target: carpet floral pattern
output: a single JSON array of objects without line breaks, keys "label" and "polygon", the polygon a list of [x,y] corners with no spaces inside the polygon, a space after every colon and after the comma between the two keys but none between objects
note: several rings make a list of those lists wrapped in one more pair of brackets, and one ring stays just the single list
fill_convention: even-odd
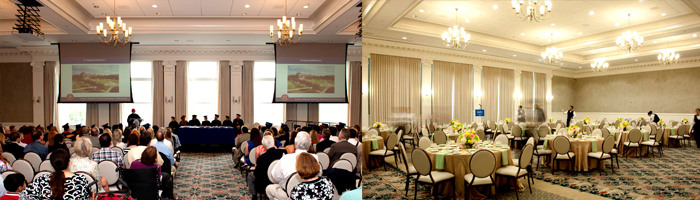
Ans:
[{"label": "carpet floral pattern", "polygon": [[243,176],[239,171],[233,168],[234,163],[231,159],[231,153],[182,153],[180,166],[177,171],[174,182],[174,189],[175,195],[181,199],[252,199]]}]

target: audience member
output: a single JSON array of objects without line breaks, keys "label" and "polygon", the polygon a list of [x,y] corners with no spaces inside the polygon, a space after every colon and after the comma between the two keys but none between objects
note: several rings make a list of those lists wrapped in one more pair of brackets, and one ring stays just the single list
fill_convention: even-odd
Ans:
[{"label": "audience member", "polygon": [[[294,144],[295,148],[294,152],[283,156],[276,165],[270,167],[273,167],[272,172],[272,176],[277,182],[282,183],[286,183],[286,180],[295,172],[297,172],[296,168],[297,156],[302,153],[306,153],[311,145],[311,139],[310,135],[306,132],[299,132],[295,139],[295,143]],[[273,184],[266,187],[266,193],[270,199],[288,199],[284,184]],[[317,159],[317,155],[311,155],[316,159]],[[318,162],[315,161],[313,162],[320,166]]]},{"label": "audience member", "polygon": [[121,130],[116,130],[111,133],[112,145],[113,146],[119,147],[119,148],[123,149],[127,147],[127,145],[123,142],[122,138],[123,136]]},{"label": "audience member", "polygon": [[329,179],[318,175],[320,171],[320,166],[315,155],[304,152],[297,156],[297,161],[295,164],[296,170],[298,174],[304,181],[295,186],[291,190],[290,199],[295,200],[305,200],[309,199],[324,200],[332,200],[334,193],[334,186]]},{"label": "audience member", "polygon": [[[269,165],[274,161],[279,159],[287,152],[282,149],[277,149],[274,143],[275,141],[272,136],[265,136],[262,140],[262,146],[267,150],[263,154],[256,158],[256,170],[252,172],[248,175],[248,182],[249,190],[252,195],[254,200],[257,199],[256,195],[258,191],[262,192],[271,183],[267,175],[268,168],[272,166]],[[257,179],[255,177],[261,177]]]},{"label": "audience member", "polygon": [[[44,137],[44,141],[46,141],[47,147],[50,147],[54,145],[55,143],[54,138],[57,134],[58,135],[57,131],[52,131],[54,130],[50,131],[46,134],[46,137]],[[53,130],[56,127],[52,127]]]},{"label": "audience member", "polygon": [[4,146],[3,145],[3,150],[6,152],[12,153],[13,155],[16,159],[23,158],[24,154],[24,147],[20,145],[21,137],[22,137],[21,133],[15,131],[10,134],[10,143]]},{"label": "audience member", "polygon": [[247,164],[251,166],[254,165],[250,162],[249,158],[249,154],[251,150],[261,144],[262,140],[262,136],[257,128],[252,128],[250,134],[251,138],[247,142],[247,148],[244,149],[244,156],[245,154],[244,160],[246,163]]},{"label": "audience member", "polygon": [[18,200],[19,198],[19,193],[23,191],[26,187],[26,180],[24,176],[20,173],[14,173],[16,174],[11,174],[6,177],[3,182],[4,188],[7,192],[6,194],[1,197],[0,196],[0,200]]},{"label": "audience member", "polygon": [[275,137],[275,140],[281,143],[284,142],[286,142],[283,144],[289,144],[288,139],[289,141],[289,136],[287,131],[283,129],[279,131],[279,135]]},{"label": "audience member", "polygon": [[287,152],[288,153],[294,153],[296,149],[295,144],[296,140],[295,142],[297,136],[299,132],[294,131],[294,132],[291,133],[289,137],[289,141],[285,147],[285,149]]},{"label": "audience member", "polygon": [[[319,134],[320,133],[315,130],[311,130],[311,132],[309,133],[311,137],[312,143],[312,144],[316,144],[320,142],[319,135]],[[322,134],[320,137],[321,138],[322,138]]]},{"label": "audience member", "polygon": [[35,127],[33,126],[24,126],[20,128],[19,132],[21,132],[23,136],[22,139],[23,147],[27,145],[26,144],[32,143],[34,141],[31,136],[35,129]]},{"label": "audience member", "polygon": [[[139,146],[132,146],[132,136],[130,136],[135,134],[131,134],[129,137],[130,149],[126,155],[124,157],[124,163],[126,168],[130,168],[131,163],[136,160],[140,159],[143,152],[147,147],[151,139],[147,137],[142,135],[142,136],[135,138],[139,140],[138,145]],[[164,165],[163,164],[163,160],[158,153],[156,160],[156,163],[160,166]]]},{"label": "audience member", "polygon": [[61,134],[56,134],[58,135],[54,136],[53,141],[54,145],[49,147],[48,151],[51,152],[53,152],[58,149],[64,149],[65,151],[69,151],[69,149],[66,145],[64,136]]},{"label": "audience member", "polygon": [[68,169],[70,156],[69,152],[62,150],[58,150],[54,152],[50,158],[51,165],[56,171],[50,174],[45,174],[38,177],[20,193],[20,199],[38,200],[43,199],[90,199],[88,185],[89,183],[87,178],[83,175],[75,175]]},{"label": "audience member", "polygon": [[175,161],[175,160],[173,156],[174,153],[172,147],[164,143],[165,139],[165,135],[162,131],[158,131],[156,134],[156,138],[157,142],[149,146],[155,147],[158,151],[163,153],[170,161],[171,164],[176,167],[180,164]]},{"label": "audience member", "polygon": [[234,167],[236,168],[240,166],[242,164],[240,160],[244,155],[244,151],[241,147],[243,142],[248,140],[250,139],[250,135],[248,132],[248,128],[246,127],[241,128],[242,134],[238,135],[236,139],[235,140],[235,145],[236,149],[234,152],[234,162],[236,163]]},{"label": "audience member", "polygon": [[344,138],[348,140],[348,142],[354,146],[357,146],[359,142],[357,139],[357,131],[354,129],[343,129],[349,131],[349,138]]},{"label": "audience member", "polygon": [[104,191],[109,191],[108,185],[106,179],[101,177],[97,165],[98,163],[90,159],[89,156],[91,155],[93,146],[88,138],[84,137],[79,139],[75,143],[74,150],[75,156],[70,158],[70,163],[68,167],[68,171],[72,173],[79,172],[86,172],[90,175],[97,180],[101,180],[101,185]]},{"label": "audience member", "polygon": [[38,154],[43,161],[46,157],[48,153],[48,147],[47,147],[43,144],[41,142],[43,138],[43,134],[42,132],[38,130],[34,130],[31,136],[31,137],[34,141],[26,146],[23,151],[25,154],[29,152],[33,152]]},{"label": "audience member", "polygon": [[123,159],[123,153],[114,151],[110,148],[112,146],[113,142],[110,135],[108,134],[102,134],[99,138],[99,140],[101,148],[96,152],[92,153],[92,160],[98,163],[103,160],[109,160],[114,161],[117,165],[121,167],[124,166]]},{"label": "audience member", "polygon": [[[165,140],[165,135],[164,131],[165,130],[161,131],[160,130],[156,132],[162,132],[163,134],[163,139],[162,143],[169,148],[171,152],[174,152],[174,148],[175,149],[172,142],[169,140]],[[160,142],[157,139],[157,133],[156,133],[150,142],[148,146],[152,146],[158,142]]]},{"label": "audience member", "polygon": [[173,144],[174,150],[179,148],[181,146],[178,135],[172,133],[174,132],[170,129],[172,128],[167,128],[166,130],[166,134],[165,138],[171,142]]},{"label": "audience member", "polygon": [[318,152],[324,152],[325,149],[330,147],[332,147],[330,146],[337,142],[335,142],[332,140],[330,140],[331,135],[331,131],[329,129],[325,129],[324,131],[323,129],[323,138],[324,140],[320,142],[316,145],[317,151]]},{"label": "audience member", "polygon": [[339,160],[342,155],[346,153],[351,153],[355,155],[356,157],[358,156],[357,151],[357,147],[354,145],[348,142],[350,135],[351,130],[346,129],[342,129],[339,135],[340,142],[331,145],[330,150],[328,153],[328,155],[330,159],[330,164],[334,163],[338,160]]},{"label": "audience member", "polygon": [[338,138],[338,129],[335,127],[332,126],[328,129],[331,133],[331,137],[329,139],[335,142],[339,142],[340,140]]},{"label": "audience member", "polygon": [[0,173],[10,170],[12,170],[12,168],[11,164],[7,158],[3,155],[2,156],[2,152],[0,152]]},{"label": "audience member", "polygon": [[157,164],[157,160],[159,157],[158,150],[154,147],[151,146],[144,149],[140,156],[141,160],[132,161],[134,162],[130,164],[132,169],[139,169],[158,168],[158,176],[161,177],[161,188],[163,192],[161,196],[167,198],[174,198],[173,191],[173,184],[172,179],[168,173],[162,173],[161,164]]}]

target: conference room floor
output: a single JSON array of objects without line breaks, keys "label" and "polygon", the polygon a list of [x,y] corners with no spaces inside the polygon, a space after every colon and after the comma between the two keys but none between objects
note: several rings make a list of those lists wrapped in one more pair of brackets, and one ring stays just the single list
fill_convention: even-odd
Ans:
[{"label": "conference room floor", "polygon": [[191,199],[252,199],[249,192],[243,176],[239,171],[233,168],[234,164],[231,158],[231,153],[199,153],[183,152],[181,155],[181,164],[176,173],[174,181],[174,190],[175,196],[182,200]]}]

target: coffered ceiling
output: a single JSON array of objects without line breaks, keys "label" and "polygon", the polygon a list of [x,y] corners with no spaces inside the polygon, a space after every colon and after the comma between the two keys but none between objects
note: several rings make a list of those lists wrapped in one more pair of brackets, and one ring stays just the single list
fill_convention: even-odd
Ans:
[{"label": "coffered ceiling", "polygon": [[[284,11],[285,0],[117,0],[77,0],[77,2],[89,12],[96,17],[102,17],[104,13],[111,16],[114,11],[114,5],[116,2],[116,14],[124,17],[165,16],[187,17],[194,16],[217,16],[254,17],[272,17],[281,16],[286,13]],[[300,18],[307,18],[313,14],[326,0],[286,0],[288,16],[294,16]]]},{"label": "coffered ceiling", "polygon": [[[593,59],[604,58],[613,66],[645,61],[654,61],[659,51],[664,48],[672,47],[681,53],[681,58],[700,55],[700,39],[696,37],[700,32],[700,17],[696,11],[700,2],[672,0],[662,1],[640,1],[636,0],[616,1],[552,1],[553,5],[549,18],[539,22],[520,21],[514,14],[511,1],[460,1],[398,0],[378,1],[374,0],[366,2],[364,34],[369,38],[439,47],[442,43],[440,36],[449,27],[456,23],[465,28],[472,37],[471,43],[464,51],[498,56],[541,63],[539,54],[547,47],[554,46],[563,51],[565,60],[559,66],[570,69],[576,69],[588,67]],[[622,51],[615,45],[616,38],[625,30],[637,31],[645,40],[644,45],[637,51],[630,53]],[[458,8],[457,17],[455,22],[455,8]],[[628,27],[628,13],[631,16]]]}]

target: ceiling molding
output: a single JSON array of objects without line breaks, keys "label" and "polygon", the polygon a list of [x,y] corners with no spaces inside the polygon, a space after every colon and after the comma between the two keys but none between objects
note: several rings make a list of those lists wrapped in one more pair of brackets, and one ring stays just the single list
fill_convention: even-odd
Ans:
[{"label": "ceiling molding", "polygon": [[574,77],[577,78],[603,76],[619,74],[625,74],[642,72],[666,70],[687,68],[700,67],[700,55],[695,57],[685,58],[681,58],[676,64],[668,65],[663,65],[658,63],[658,61],[649,62],[634,64],[624,65],[612,67],[603,72],[595,72],[591,69],[582,70],[578,70],[573,73],[575,73]]},{"label": "ceiling molding", "polygon": [[360,2],[359,0],[346,0],[346,2],[334,7],[335,8],[337,7],[337,9],[331,9],[334,12],[327,12],[316,21],[314,26],[313,29],[315,32],[319,32],[324,29],[331,24],[348,10],[353,8],[356,4]]}]

